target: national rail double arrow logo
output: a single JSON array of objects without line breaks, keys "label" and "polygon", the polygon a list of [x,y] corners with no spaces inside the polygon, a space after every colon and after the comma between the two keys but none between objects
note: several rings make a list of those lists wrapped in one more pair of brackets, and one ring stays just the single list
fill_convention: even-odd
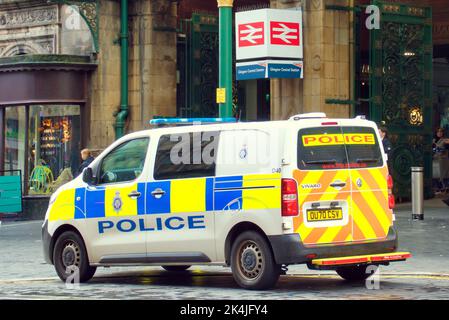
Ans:
[{"label": "national rail double arrow logo", "polygon": [[253,23],[241,24],[238,27],[239,43],[239,47],[244,47],[262,45],[265,43],[264,34],[264,22],[257,22]]},{"label": "national rail double arrow logo", "polygon": [[277,45],[294,46],[300,46],[300,23],[282,22],[271,21],[270,24],[271,44]]}]

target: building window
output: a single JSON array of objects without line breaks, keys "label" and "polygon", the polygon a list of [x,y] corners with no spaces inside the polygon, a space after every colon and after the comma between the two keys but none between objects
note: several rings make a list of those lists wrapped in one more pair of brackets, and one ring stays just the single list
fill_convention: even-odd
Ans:
[{"label": "building window", "polygon": [[80,162],[81,136],[81,118],[79,105],[30,105],[26,106],[5,107],[5,145],[4,170],[21,170],[24,190],[24,195],[50,195],[61,185],[73,179],[77,172]]},{"label": "building window", "polygon": [[24,106],[19,106],[15,107],[9,107],[5,108],[5,147],[4,170],[21,170],[22,174],[24,173],[25,165],[25,151],[26,115]]}]

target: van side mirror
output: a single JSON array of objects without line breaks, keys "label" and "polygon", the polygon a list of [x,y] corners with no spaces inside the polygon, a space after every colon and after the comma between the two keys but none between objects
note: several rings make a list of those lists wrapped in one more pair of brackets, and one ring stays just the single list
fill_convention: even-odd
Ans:
[{"label": "van side mirror", "polygon": [[92,168],[88,167],[84,169],[83,174],[83,181],[89,185],[91,185],[95,184],[96,180],[93,174],[93,172]]}]

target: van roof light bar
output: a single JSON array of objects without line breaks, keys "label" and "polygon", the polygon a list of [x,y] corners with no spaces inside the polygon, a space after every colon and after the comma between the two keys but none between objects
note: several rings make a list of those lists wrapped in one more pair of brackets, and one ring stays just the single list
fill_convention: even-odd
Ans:
[{"label": "van roof light bar", "polygon": [[327,116],[325,113],[321,113],[317,112],[318,113],[309,113],[301,114],[293,116],[288,120],[291,121],[296,121],[308,119],[320,119],[327,118]]},{"label": "van roof light bar", "polygon": [[205,124],[224,123],[234,123],[238,122],[236,118],[156,118],[158,119],[154,119],[150,120],[150,125],[154,125],[158,126],[165,125],[201,125]]}]

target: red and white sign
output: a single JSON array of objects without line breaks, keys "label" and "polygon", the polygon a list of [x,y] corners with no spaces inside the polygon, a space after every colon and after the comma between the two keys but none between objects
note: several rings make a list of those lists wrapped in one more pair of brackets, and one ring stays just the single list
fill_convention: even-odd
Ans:
[{"label": "red and white sign", "polygon": [[236,58],[237,62],[246,61],[264,61],[268,59],[276,58],[278,60],[291,61],[303,61],[303,41],[302,34],[303,30],[302,9],[274,9],[268,8],[255,10],[237,12],[235,15],[235,34]]},{"label": "red and white sign", "polygon": [[252,23],[242,24],[238,25],[238,46],[241,47],[264,45],[265,42],[264,35],[265,37],[264,22],[256,22]]},{"label": "red and white sign", "polygon": [[272,21],[271,21],[270,22],[270,33],[271,45],[297,46],[301,45],[300,44],[300,24],[298,23]]}]

